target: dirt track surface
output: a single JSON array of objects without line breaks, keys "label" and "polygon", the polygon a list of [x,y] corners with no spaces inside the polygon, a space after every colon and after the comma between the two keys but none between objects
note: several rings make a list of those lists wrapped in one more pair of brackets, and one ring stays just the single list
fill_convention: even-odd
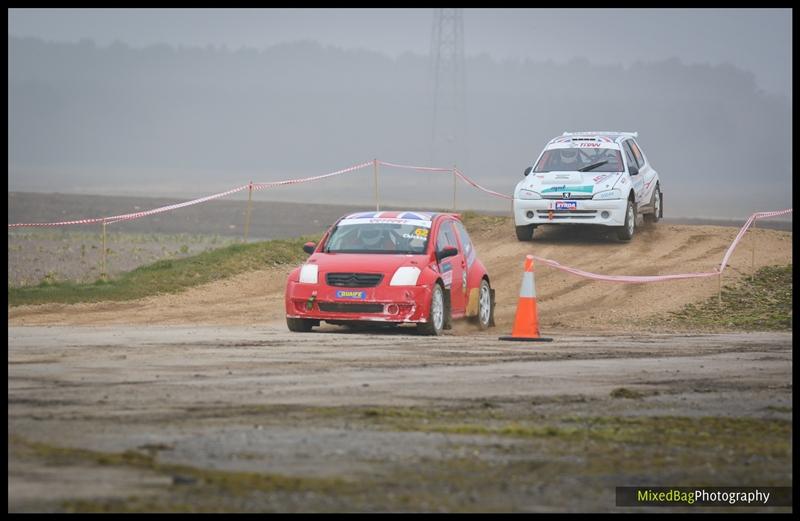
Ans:
[{"label": "dirt track surface", "polygon": [[[495,224],[485,223],[472,228],[471,233],[480,257],[488,269],[497,300],[496,319],[499,330],[510,330],[516,307],[525,254],[530,253],[557,261],[562,264],[601,274],[648,275],[714,271],[739,229],[731,227],[658,224],[643,225],[630,243],[620,243],[596,227],[546,227],[537,231],[533,243],[516,242],[510,219],[496,218]],[[9,309],[9,322],[14,325],[191,324],[231,325],[257,325],[283,318],[283,295],[286,278],[292,266],[249,273],[189,290],[181,294],[156,296],[132,302],[67,305],[23,306]],[[545,328],[561,327],[584,331],[641,331],[649,328],[646,320],[715,295],[718,289],[717,277],[644,284],[623,284],[592,281],[539,265],[535,274],[541,324]],[[757,229],[748,233],[733,256],[723,278],[727,285],[750,273],[760,266],[792,263],[792,232]],[[457,327],[454,333],[461,334],[465,329]]]},{"label": "dirt track surface", "polygon": [[[289,334],[283,321],[283,291],[290,266],[249,273],[175,294],[119,303],[9,307],[9,511],[614,511],[613,490],[618,485],[742,485],[785,486],[791,482],[792,344],[791,333],[684,334],[658,326],[657,317],[716,294],[717,278],[634,285],[592,282],[539,265],[536,274],[540,324],[553,343],[529,344],[500,342],[496,336],[510,332],[526,253],[531,253],[595,273],[635,275],[671,274],[714,270],[738,229],[726,227],[662,224],[641,227],[631,244],[620,243],[592,228],[545,228],[532,243],[517,243],[509,219],[484,220],[470,232],[497,292],[496,328],[484,334],[462,321],[440,338],[423,337],[408,328],[382,333],[356,333],[328,324],[309,334]],[[727,284],[761,266],[792,263],[791,232],[758,229],[742,243],[724,276]]]},{"label": "dirt track surface", "polygon": [[[280,323],[257,327],[9,327],[9,511],[222,509],[253,511],[390,511],[473,510],[484,511],[613,510],[613,487],[646,480],[653,485],[791,483],[790,435],[792,340],[788,333],[701,335],[636,335],[578,336],[555,330],[553,343],[503,343],[492,334],[432,338],[398,332],[355,334],[345,332],[290,334]],[[660,422],[652,435],[682,436],[689,426],[691,439],[645,445],[652,418]],[[604,422],[637,421],[632,444],[612,437],[630,427],[626,422],[604,431]],[[771,420],[767,434],[746,431]],[[270,475],[269,481],[259,480],[244,472]],[[614,397],[621,387],[630,393]]]}]

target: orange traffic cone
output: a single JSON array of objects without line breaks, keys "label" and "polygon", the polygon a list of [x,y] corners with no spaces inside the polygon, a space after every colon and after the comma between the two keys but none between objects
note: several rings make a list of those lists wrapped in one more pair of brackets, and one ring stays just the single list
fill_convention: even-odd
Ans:
[{"label": "orange traffic cone", "polygon": [[527,255],[525,262],[525,269],[522,282],[516,314],[511,336],[500,336],[499,340],[518,341],[552,341],[552,338],[539,337],[539,329],[535,287],[534,274],[534,260],[532,255]]}]

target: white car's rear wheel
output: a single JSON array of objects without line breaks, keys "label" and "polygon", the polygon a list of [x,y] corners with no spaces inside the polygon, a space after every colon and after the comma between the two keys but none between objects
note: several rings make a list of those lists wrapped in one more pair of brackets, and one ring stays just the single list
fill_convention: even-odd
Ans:
[{"label": "white car's rear wheel", "polygon": [[659,186],[657,184],[653,197],[653,204],[654,212],[651,214],[645,214],[645,221],[652,223],[657,223],[660,219],[661,214],[662,210],[662,198]]}]

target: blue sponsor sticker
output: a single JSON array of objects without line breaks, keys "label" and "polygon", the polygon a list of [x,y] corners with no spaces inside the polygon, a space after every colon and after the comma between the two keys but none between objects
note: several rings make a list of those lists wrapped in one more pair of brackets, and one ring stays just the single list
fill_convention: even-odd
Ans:
[{"label": "blue sponsor sticker", "polygon": [[577,210],[577,201],[556,201],[555,210]]},{"label": "blue sponsor sticker", "polygon": [[366,297],[366,291],[342,290],[336,290],[336,298],[349,299],[357,299],[364,300]]}]

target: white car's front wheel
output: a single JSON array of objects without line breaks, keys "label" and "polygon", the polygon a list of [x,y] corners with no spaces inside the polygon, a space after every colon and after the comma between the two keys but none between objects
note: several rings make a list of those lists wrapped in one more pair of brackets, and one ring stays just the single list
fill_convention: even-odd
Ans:
[{"label": "white car's front wheel", "polygon": [[515,226],[516,234],[518,241],[531,241],[535,230],[535,225],[529,224],[530,225]]},{"label": "white car's front wheel", "polygon": [[636,211],[634,202],[628,198],[624,225],[617,230],[617,235],[620,240],[626,241],[630,241],[634,234],[635,228],[635,223]]}]

